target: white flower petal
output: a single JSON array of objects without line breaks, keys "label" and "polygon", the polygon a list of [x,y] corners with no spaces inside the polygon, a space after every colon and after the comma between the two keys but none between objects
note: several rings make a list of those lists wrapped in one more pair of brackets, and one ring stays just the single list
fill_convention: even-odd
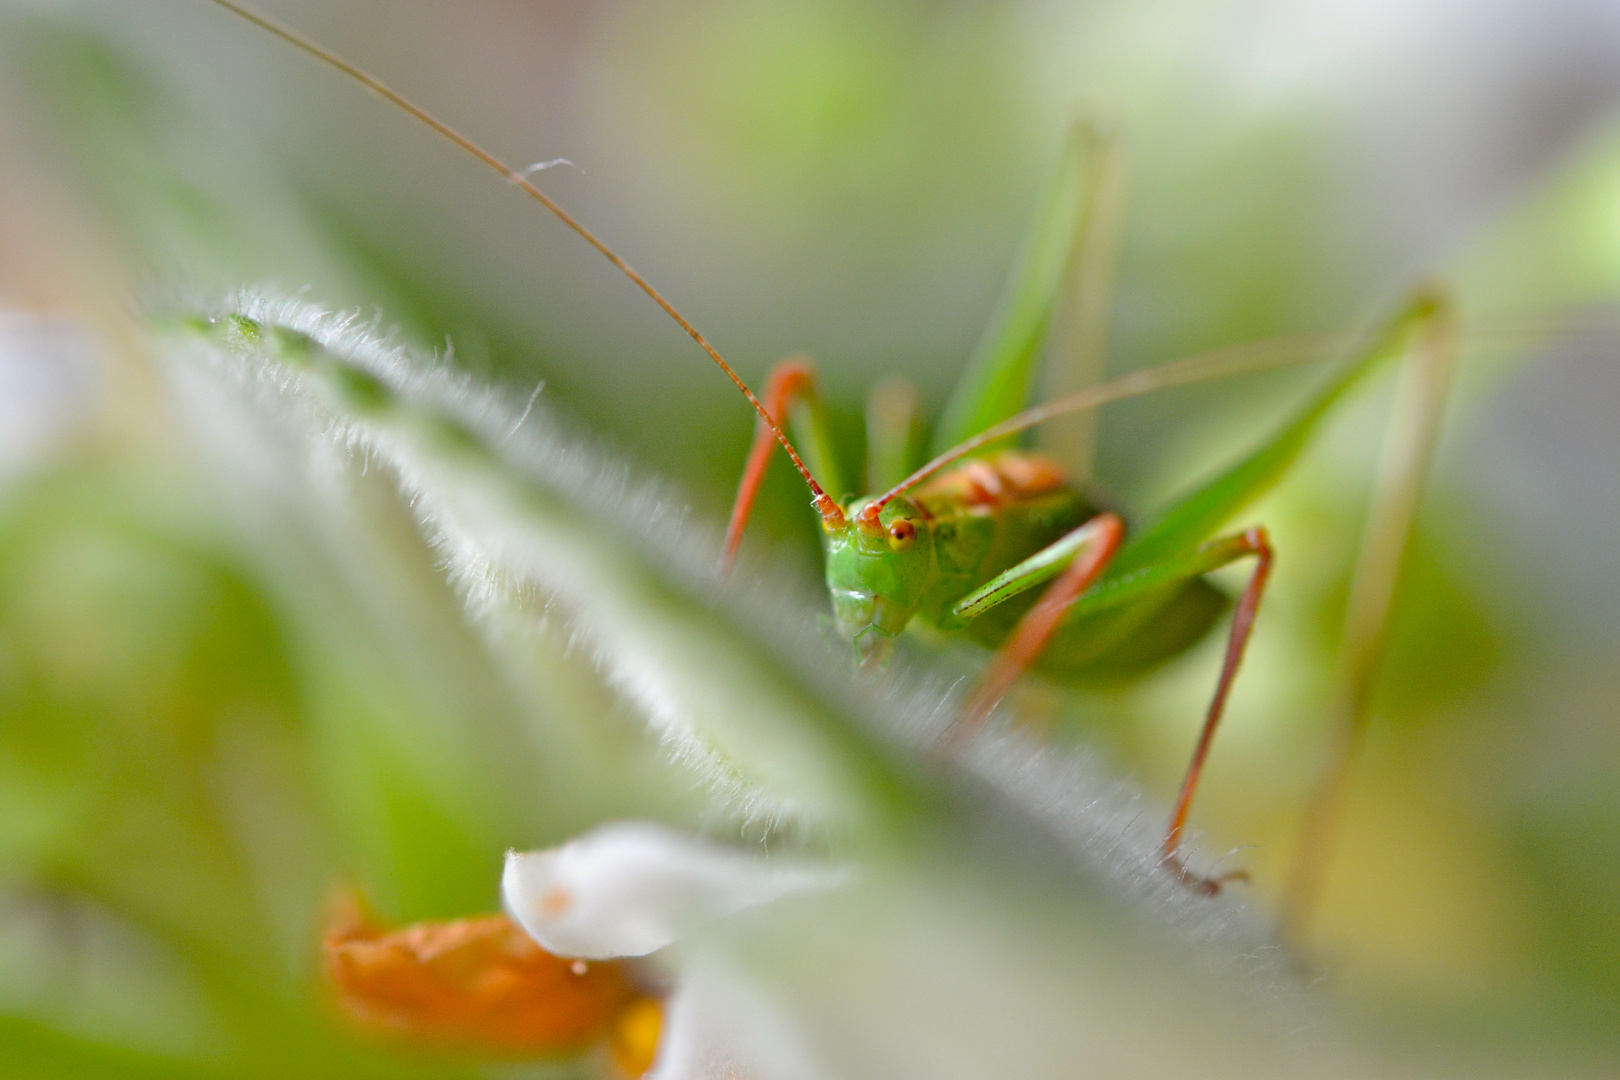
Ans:
[{"label": "white flower petal", "polygon": [[844,879],[845,872],[828,866],[753,854],[707,841],[654,823],[628,822],[604,825],[559,848],[527,853],[509,852],[501,885],[506,909],[544,949],[562,955],[593,959],[645,955],[668,945],[708,921],[792,894],[830,887]]},{"label": "white flower petal", "polygon": [[829,1075],[762,989],[749,983],[737,972],[722,964],[705,964],[684,972],[681,984],[668,1003],[664,1036],[647,1080],[825,1080]]}]

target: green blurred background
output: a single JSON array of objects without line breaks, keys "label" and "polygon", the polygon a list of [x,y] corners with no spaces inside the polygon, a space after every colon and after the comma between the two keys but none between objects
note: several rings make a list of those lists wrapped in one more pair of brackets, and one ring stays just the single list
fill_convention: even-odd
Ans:
[{"label": "green blurred background", "polygon": [[[1599,4],[639,2],[282,2],[266,6],[517,163],[565,157],[540,183],[660,286],[751,380],[795,350],[815,356],[841,427],[856,448],[865,391],[882,375],[908,376],[936,414],[987,318],[1068,119],[1080,105],[1118,119],[1132,158],[1110,356],[1116,372],[1262,336],[1353,325],[1430,275],[1456,287],[1470,334],[1436,476],[1422,514],[1318,932],[1326,986],[1377,1032],[1429,1055],[1598,1075],[1620,1060],[1620,595],[1619,374],[1608,304],[1620,294],[1620,21]],[[749,412],[677,328],[554,220],[366,94],[201,0],[106,3],[0,3],[0,353],[14,391],[0,499],[0,1029],[24,1075],[131,1070],[340,1074],[465,1067],[376,1056],[334,1032],[309,984],[322,899],[336,880],[358,881],[392,918],[444,916],[492,908],[500,856],[626,813],[696,821],[699,803],[579,661],[561,656],[528,696],[501,680],[383,479],[347,522],[229,499],[195,459],[126,319],[142,290],[260,285],[363,311],[522,400],[541,379],[553,409],[645,471],[672,478],[707,516],[725,511],[751,430]],[[1388,400],[1383,390],[1357,399],[1257,519],[1271,527],[1281,555],[1274,586],[1195,814],[1203,848],[1253,870],[1257,904],[1275,895],[1318,757],[1345,593]],[[1247,441],[1305,382],[1286,372],[1119,405],[1102,419],[1098,483],[1124,506],[1143,510]],[[1142,686],[1045,699],[1056,738],[1094,742],[1161,803],[1173,792],[1218,660],[1213,639]],[[764,494],[756,539],[806,582],[818,573],[813,521],[791,474],[779,469]],[[549,713],[608,717],[599,730],[526,722]],[[183,972],[152,942],[177,943]]]}]

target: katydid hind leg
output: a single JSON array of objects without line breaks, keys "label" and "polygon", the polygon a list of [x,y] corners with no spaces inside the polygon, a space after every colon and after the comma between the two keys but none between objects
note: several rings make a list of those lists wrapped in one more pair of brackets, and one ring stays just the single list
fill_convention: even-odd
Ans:
[{"label": "katydid hind leg", "polygon": [[1449,308],[1440,307],[1424,322],[1409,359],[1393,413],[1355,571],[1352,576],[1334,697],[1329,716],[1330,750],[1308,804],[1285,885],[1280,910],[1282,938],[1297,945],[1304,945],[1317,910],[1336,835],[1343,794],[1365,737],[1372,694],[1385,646],[1395,592],[1418,505],[1436,453],[1457,352],[1457,329]]},{"label": "katydid hind leg", "polygon": [[[814,366],[804,357],[792,357],[778,363],[771,371],[763,397],[765,410],[779,427],[793,417],[796,429],[806,433],[801,440],[812,474],[820,479],[825,490],[842,493],[842,484],[824,410],[816,384]],[[724,565],[729,566],[734,562],[756,497],[766,475],[772,453],[778,443],[778,434],[762,421],[757,423],[754,438],[733,505],[724,542]]]},{"label": "katydid hind leg", "polygon": [[1293,465],[1335,404],[1383,361],[1408,352],[1411,341],[1448,305],[1444,298],[1429,289],[1417,291],[1394,315],[1375,329],[1358,351],[1261,446],[1172,504],[1148,527],[1134,536],[1115,563],[1113,574],[1128,574],[1187,552],[1226,525],[1235,516],[1275,486]]}]

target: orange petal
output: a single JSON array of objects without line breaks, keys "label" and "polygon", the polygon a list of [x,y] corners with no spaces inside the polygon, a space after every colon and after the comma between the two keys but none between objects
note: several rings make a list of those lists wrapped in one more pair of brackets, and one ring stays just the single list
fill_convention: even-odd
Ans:
[{"label": "orange petal", "polygon": [[362,1030],[405,1038],[413,1042],[505,1055],[548,1056],[580,1051],[606,1038],[616,1017],[639,996],[623,963],[569,960],[544,951],[505,915],[416,924],[390,931],[371,923],[352,900],[337,910],[323,942],[325,971],[341,1008]]}]

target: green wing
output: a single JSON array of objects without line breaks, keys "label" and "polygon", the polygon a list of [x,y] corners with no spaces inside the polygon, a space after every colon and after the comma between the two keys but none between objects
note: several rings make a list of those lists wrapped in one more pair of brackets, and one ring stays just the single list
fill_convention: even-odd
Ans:
[{"label": "green wing", "polygon": [[1073,123],[1057,168],[1039,204],[1039,210],[996,313],[954,391],[934,435],[933,453],[940,453],[1026,408],[1040,358],[1075,250],[1086,231],[1098,162],[1111,137],[1086,119]]},{"label": "green wing", "polygon": [[1425,291],[1416,294],[1396,315],[1377,330],[1366,347],[1352,359],[1263,445],[1200,487],[1171,504],[1156,520],[1124,545],[1110,567],[1109,579],[1191,552],[1255,500],[1270,490],[1294,463],[1330,408],[1381,362],[1404,352],[1420,329],[1440,315],[1447,302],[1435,292]]}]

